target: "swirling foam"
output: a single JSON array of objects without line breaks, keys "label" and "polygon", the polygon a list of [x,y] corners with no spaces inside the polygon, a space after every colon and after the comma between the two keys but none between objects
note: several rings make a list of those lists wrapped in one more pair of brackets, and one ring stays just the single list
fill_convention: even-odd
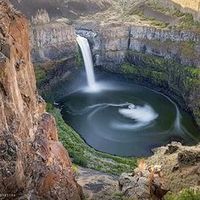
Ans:
[{"label": "swirling foam", "polygon": [[128,108],[119,109],[119,113],[125,117],[127,118],[134,119],[136,122],[149,123],[154,120],[158,117],[158,115],[151,107],[147,105],[141,106],[135,106],[132,104],[130,104]]},{"label": "swirling foam", "polygon": [[127,118],[135,120],[134,121],[134,123],[128,123],[116,122],[116,121],[111,123],[111,127],[118,130],[133,130],[150,125],[159,115],[149,106],[148,105],[140,106],[136,106],[132,104],[129,104],[128,108],[120,108],[118,111],[120,114]]}]

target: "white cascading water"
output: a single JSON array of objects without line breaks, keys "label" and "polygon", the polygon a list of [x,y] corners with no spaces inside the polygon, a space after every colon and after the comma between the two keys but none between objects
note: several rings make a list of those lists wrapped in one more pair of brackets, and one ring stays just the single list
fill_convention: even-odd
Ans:
[{"label": "white cascading water", "polygon": [[87,39],[78,35],[77,35],[76,39],[79,45],[83,56],[84,62],[87,78],[88,85],[90,90],[93,91],[96,89],[96,85],[95,80],[94,70],[92,56],[89,44]]}]

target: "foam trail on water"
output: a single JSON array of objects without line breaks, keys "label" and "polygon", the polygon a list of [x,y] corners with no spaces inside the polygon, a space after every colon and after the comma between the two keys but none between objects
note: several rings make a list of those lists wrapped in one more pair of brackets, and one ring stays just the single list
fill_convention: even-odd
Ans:
[{"label": "foam trail on water", "polygon": [[112,121],[111,126],[113,129],[122,130],[133,130],[138,129],[140,128],[148,125],[148,123],[138,123],[134,124],[128,123],[114,122],[113,123]]},{"label": "foam trail on water", "polygon": [[158,114],[154,112],[154,111],[150,106],[146,105],[142,107],[143,106],[135,106],[132,104],[131,106],[130,104],[128,108],[119,109],[119,113],[123,115],[124,117],[128,118],[133,119],[138,122],[148,123],[154,120],[158,117]]},{"label": "foam trail on water", "polygon": [[98,103],[100,104],[96,104],[89,106],[88,106],[81,110],[73,110],[70,106],[69,108],[71,111],[68,110],[67,112],[73,115],[81,115],[86,113],[93,109],[95,109],[96,111],[96,109],[100,110],[106,108],[110,106],[115,107],[121,107],[130,105],[130,103],[115,104],[107,103]]},{"label": "foam trail on water", "polygon": [[[118,111],[120,114],[127,118],[132,119],[135,121],[132,123],[123,123],[118,121],[118,122],[113,121],[110,125],[112,128],[120,130],[127,129],[135,129],[149,125],[150,123],[158,117],[158,115],[151,107],[147,105],[141,106],[136,106],[133,104],[126,102],[127,103],[117,104],[106,103],[91,105],[93,106],[88,106],[85,111],[87,110],[88,111],[92,109],[95,109],[88,115],[87,119],[90,121],[95,114],[101,110],[111,106],[112,107],[120,107]],[[128,107],[126,108],[121,108],[123,107]]]},{"label": "foam trail on water", "polygon": [[87,107],[87,111],[89,109],[94,109],[94,108],[96,109],[89,114],[87,119],[88,119],[90,120],[93,115],[98,111],[106,108],[111,106],[112,107],[121,107],[130,105],[130,103],[126,102],[128,103],[117,104],[105,103],[97,104],[90,106]]},{"label": "foam trail on water", "polygon": [[159,92],[155,91],[153,91],[165,97],[166,98],[175,106],[176,110],[176,118],[174,122],[174,128],[178,130],[183,130],[184,129],[184,132],[189,132],[185,129],[184,128],[183,126],[182,128],[181,121],[182,115],[181,114],[178,107],[174,101],[170,98],[167,96]]},{"label": "foam trail on water", "polygon": [[90,113],[86,119],[90,121],[95,114],[103,109],[107,108],[108,107],[119,107],[118,112],[125,117],[131,119],[135,120],[134,121],[133,123],[128,123],[116,122],[114,121],[110,124],[112,128],[120,130],[127,129],[135,129],[149,125],[149,124],[159,116],[149,105],[139,106],[135,106],[134,104],[126,102],[126,103],[117,104],[107,103],[93,104],[95,105],[87,106],[85,109],[76,111],[74,110],[70,113],[74,115],[82,115],[86,113],[90,112]]},{"label": "foam trail on water", "polygon": [[118,109],[120,110],[118,110],[120,114],[127,118],[132,119],[136,122],[132,123],[111,122],[111,127],[115,129],[122,130],[127,130],[136,129],[149,125],[154,120],[158,117],[158,115],[151,107],[147,105],[143,106],[136,106],[133,104],[129,104],[128,108]]}]

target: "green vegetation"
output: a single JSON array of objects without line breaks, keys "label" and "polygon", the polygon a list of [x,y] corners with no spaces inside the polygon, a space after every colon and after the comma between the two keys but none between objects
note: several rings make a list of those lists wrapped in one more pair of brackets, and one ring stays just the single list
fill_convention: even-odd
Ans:
[{"label": "green vegetation", "polygon": [[[153,17],[148,17],[144,15],[143,11],[142,11],[138,9],[134,9],[131,13],[132,16],[132,14],[137,15],[139,16],[141,21],[149,21],[152,26],[155,26],[161,28],[166,28],[169,24],[170,23],[163,22],[158,20]],[[130,16],[130,13],[129,14]]]},{"label": "green vegetation", "polygon": [[170,23],[167,23],[159,21],[154,20],[154,21],[151,22],[151,25],[162,28],[166,28],[169,24]]},{"label": "green vegetation", "polygon": [[[166,200],[199,200],[200,198],[200,191],[198,190],[191,189],[188,189],[184,190],[177,194],[178,193],[169,193],[163,198]],[[112,195],[113,199],[120,200],[134,200],[126,197],[124,197],[124,195],[122,193],[118,192],[119,193],[115,193]]]},{"label": "green vegetation", "polygon": [[125,171],[127,171],[131,172],[136,166],[136,159],[134,158],[127,158],[110,155],[105,153],[99,152],[92,148],[87,145],[81,138],[78,133],[77,133],[69,126],[65,123],[63,119],[59,109],[54,108],[51,104],[47,104],[47,110],[55,117],[59,134],[59,138],[60,140],[68,151],[70,156],[73,160],[73,164],[74,163],[81,166],[86,167],[105,172],[113,174],[118,174],[118,175]]},{"label": "green vegetation", "polygon": [[165,74],[161,73],[163,72],[155,71],[150,69],[146,69],[142,67],[138,67],[134,65],[131,65],[127,63],[126,63],[122,65],[122,69],[123,73],[129,74],[133,74],[138,77],[137,78],[142,80],[143,78],[152,79],[152,81],[153,81],[157,84],[164,84],[165,79],[166,81]]},{"label": "green vegetation", "polygon": [[111,197],[112,199],[117,200],[134,200],[136,199],[125,197],[124,194],[121,192],[116,192],[112,194]]},{"label": "green vegetation", "polygon": [[36,80],[38,85],[40,85],[40,83],[44,80],[46,75],[46,71],[39,65],[38,65],[34,67],[35,71]]},{"label": "green vegetation", "polygon": [[147,5],[153,9],[153,10],[158,11],[165,14],[170,14],[170,9],[166,7],[161,6],[158,2],[152,1],[148,2]]},{"label": "green vegetation", "polygon": [[77,165],[73,163],[72,166],[73,173],[78,175],[79,174],[78,165]]},{"label": "green vegetation", "polygon": [[195,42],[191,41],[184,41],[180,43],[180,47],[181,53],[183,56],[192,58],[196,58],[200,55],[197,55],[197,53],[195,49]]},{"label": "green vegetation", "polygon": [[[55,85],[56,80],[58,82],[62,80],[60,79],[66,79],[65,72],[66,74],[70,71],[74,70],[79,70],[79,68],[77,68],[82,66],[81,62],[82,58],[77,51],[77,54],[75,55],[71,55],[67,57],[63,57],[62,59],[56,60],[50,60],[43,62],[38,63],[34,63],[34,67],[36,78],[38,88],[42,91],[39,92],[43,91],[44,85],[48,87],[51,85],[51,86]],[[59,75],[63,74],[63,77]],[[73,65],[74,67],[74,68],[72,67]]]},{"label": "green vegetation", "polygon": [[178,17],[183,17],[184,15],[185,14],[176,8],[171,12],[173,12],[172,15]]},{"label": "green vegetation", "polygon": [[186,57],[190,57],[192,59],[197,60],[199,57],[199,55],[196,49],[196,48],[198,45],[199,44],[191,40],[187,41],[180,41],[178,42],[170,40],[169,39],[164,41],[154,40],[143,39],[143,42],[147,45],[149,45],[155,48],[156,49],[162,49],[166,50],[173,51],[173,49],[177,49],[175,50],[182,56]]},{"label": "green vegetation", "polygon": [[188,13],[184,13],[182,12],[177,8],[171,8],[165,7],[158,3],[158,1],[154,2],[155,1],[150,1],[148,4],[148,6],[152,8],[153,10],[158,11],[166,15],[175,17],[179,19],[175,25],[174,27],[180,29],[184,29],[191,30],[195,31],[200,32],[200,23],[199,21],[195,21],[192,14]]},{"label": "green vegetation", "polygon": [[[139,20],[156,27],[162,28],[166,28],[169,24],[159,20],[159,18],[156,18],[149,16],[146,15],[139,1],[133,0],[128,0],[130,1],[125,0],[122,0],[118,1],[113,1],[112,4],[113,4],[112,7],[113,8],[111,12],[114,10],[116,12],[115,15],[119,17],[120,18],[115,20],[122,20],[126,22],[128,21],[130,22],[134,22]],[[111,15],[111,16],[113,20],[113,15]],[[116,14],[117,12],[117,15]],[[108,17],[108,14],[107,15]]]},{"label": "green vegetation", "polygon": [[84,64],[83,58],[82,55],[80,48],[78,48],[78,50],[75,55],[75,62],[78,67],[82,67]]},{"label": "green vegetation", "polygon": [[200,32],[200,23],[199,21],[195,21],[192,15],[192,14],[187,13],[183,15],[180,21],[180,25],[178,27],[182,29],[185,29],[194,30],[198,32]]},{"label": "green vegetation", "polygon": [[193,189],[188,189],[186,190],[185,190],[181,192],[178,194],[173,194],[167,195],[165,199],[168,200],[199,200],[200,198],[200,191],[196,191]]},{"label": "green vegetation", "polygon": [[170,16],[179,17],[177,18],[184,16],[185,14],[178,9],[176,8],[172,8],[164,7],[157,2],[151,1],[152,2],[148,2],[148,6],[152,8],[153,10],[158,11],[169,16]]}]

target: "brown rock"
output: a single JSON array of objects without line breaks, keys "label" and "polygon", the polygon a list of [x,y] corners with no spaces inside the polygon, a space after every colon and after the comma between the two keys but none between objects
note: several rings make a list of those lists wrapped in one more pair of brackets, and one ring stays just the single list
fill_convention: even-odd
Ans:
[{"label": "brown rock", "polygon": [[41,97],[38,96],[37,92],[34,72],[30,57],[28,26],[27,20],[20,14],[14,10],[4,1],[0,1],[0,178],[0,193],[4,199],[59,199],[80,200],[82,197],[81,189],[74,179],[71,167],[71,162],[67,152],[59,141],[54,118],[45,111],[45,104]]},{"label": "brown rock", "polygon": [[162,170],[160,166],[155,166],[153,167],[139,164],[139,167],[134,170],[134,175],[130,174],[124,173],[120,176],[119,181],[120,188],[122,192],[125,196],[129,198],[145,200],[152,199],[158,200],[163,198],[165,194],[169,191],[164,184],[162,180],[161,172]]},{"label": "brown rock", "polygon": [[193,151],[185,150],[179,153],[178,154],[178,161],[180,165],[193,165],[197,163],[198,162],[200,162],[200,153],[197,151]]},{"label": "brown rock", "polygon": [[[173,142],[172,143],[164,147],[157,148],[154,152],[154,155],[148,158],[146,161],[148,165],[154,165],[156,164],[162,166],[162,168],[163,180],[171,192],[175,193],[187,188],[198,186],[200,179],[200,162],[199,158],[200,154],[200,147],[199,145],[193,146],[184,146],[179,143]],[[178,149],[175,151],[173,150]]]},{"label": "brown rock", "polygon": [[169,148],[166,150],[165,154],[172,154],[176,152],[179,148],[179,146],[175,143],[176,144],[173,143],[166,146]]}]

